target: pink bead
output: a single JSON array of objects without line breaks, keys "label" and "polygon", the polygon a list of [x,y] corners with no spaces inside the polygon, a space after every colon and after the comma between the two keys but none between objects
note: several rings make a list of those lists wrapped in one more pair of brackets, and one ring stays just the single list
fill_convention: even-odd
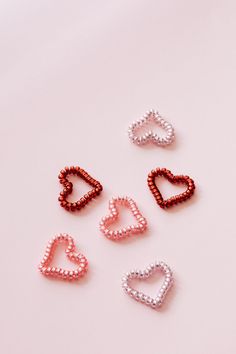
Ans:
[{"label": "pink bead", "polygon": [[[112,199],[109,203],[109,208],[110,214],[102,218],[99,224],[99,228],[102,233],[108,238],[114,240],[120,240],[130,235],[139,233],[144,232],[147,228],[147,222],[140,212],[135,202],[131,198],[127,197],[117,197]],[[119,230],[113,231],[108,228],[113,222],[117,220],[119,216],[119,212],[117,208],[117,204],[128,207],[136,220],[138,224],[128,226]]]},{"label": "pink bead", "polygon": [[[45,254],[38,268],[41,273],[46,276],[52,277],[56,277],[61,279],[70,280],[75,280],[82,276],[86,273],[88,266],[88,262],[85,256],[81,254],[77,254],[75,251],[75,245],[74,241],[72,237],[66,234],[59,234],[61,235],[54,236],[52,240],[48,242],[51,248],[47,247]],[[55,252],[57,244],[63,242],[64,242],[68,245],[65,251],[66,255],[70,261],[72,261],[78,265],[78,269],[74,271],[64,270],[60,268],[50,267],[50,264]],[[83,271],[80,270],[83,269]]]}]

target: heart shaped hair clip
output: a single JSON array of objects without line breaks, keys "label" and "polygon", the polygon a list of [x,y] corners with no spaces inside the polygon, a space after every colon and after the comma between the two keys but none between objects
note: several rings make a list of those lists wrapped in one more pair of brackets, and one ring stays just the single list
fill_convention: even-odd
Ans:
[{"label": "heart shaped hair clip", "polygon": [[[49,241],[43,258],[38,268],[41,273],[46,276],[51,277],[67,280],[76,280],[84,276],[87,271],[88,266],[88,262],[86,258],[83,254],[76,252],[75,247],[75,243],[72,237],[67,234],[60,234],[55,236]],[[74,263],[78,265],[76,270],[68,270],[57,267],[50,266],[57,247],[59,243],[64,243],[68,246],[65,251],[67,258]]]},{"label": "heart shaped hair clip", "polygon": [[[101,184],[96,180],[89,175],[86,171],[81,168],[77,166],[73,166],[71,167],[65,167],[60,173],[58,177],[60,182],[64,188],[60,195],[58,199],[62,207],[69,211],[79,210],[87,205],[89,202],[100,194],[103,188]],[[72,194],[73,188],[73,184],[66,177],[70,175],[76,175],[81,178],[91,186],[94,187],[77,201],[72,203],[67,200],[68,195]]]},{"label": "heart shaped hair clip", "polygon": [[[147,180],[149,188],[153,195],[156,201],[162,209],[168,208],[175,205],[179,203],[181,203],[191,198],[194,193],[195,188],[195,184],[193,180],[188,176],[178,175],[173,175],[170,171],[165,168],[155,168],[157,169],[151,171],[148,176]],[[170,183],[175,184],[183,184],[187,186],[187,187],[186,191],[178,195],[170,197],[169,199],[165,200],[164,200],[160,191],[156,184],[156,181],[155,181],[157,177],[163,177],[167,179]]]},{"label": "heart shaped hair clip", "polygon": [[[173,283],[173,277],[172,272],[168,265],[163,262],[156,262],[149,265],[146,269],[142,270],[132,270],[126,274],[122,279],[122,286],[125,292],[131,297],[137,301],[146,305],[154,309],[158,309],[162,305],[165,298],[169,290]],[[162,286],[158,292],[156,297],[151,297],[147,295],[140,291],[134,289],[131,285],[132,280],[136,279],[141,280],[145,280],[152,276],[157,270],[164,275],[164,280]]]},{"label": "heart shaped hair clip", "polygon": [[[161,146],[166,146],[170,144],[174,141],[175,136],[174,129],[171,124],[164,119],[157,111],[153,110],[149,110],[143,117],[135,121],[129,126],[128,131],[128,136],[132,142],[138,145],[143,145],[150,142],[156,145]],[[166,135],[162,137],[159,136],[151,130],[144,134],[145,135],[138,136],[137,133],[138,130],[143,127],[147,127],[150,122],[154,123],[159,127],[166,131]]]},{"label": "heart shaped hair clip", "polygon": [[[147,228],[147,222],[140,212],[138,208],[136,203],[131,198],[127,197],[117,197],[112,199],[109,203],[109,208],[110,212],[107,216],[103,217],[100,223],[100,231],[108,238],[114,240],[120,240],[125,238],[133,234],[134,235],[144,232]],[[117,208],[118,205],[125,206],[129,208],[137,222],[137,224],[128,226],[118,230],[109,230],[109,226],[119,218],[119,212]]]}]

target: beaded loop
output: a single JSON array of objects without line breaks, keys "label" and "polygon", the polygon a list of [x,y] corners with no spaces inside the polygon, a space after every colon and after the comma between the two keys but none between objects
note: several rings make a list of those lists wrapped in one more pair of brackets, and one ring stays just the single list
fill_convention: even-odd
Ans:
[{"label": "beaded loop", "polygon": [[[173,126],[162,117],[157,111],[153,110],[149,110],[143,117],[135,121],[129,126],[128,131],[128,136],[132,142],[138,145],[143,145],[149,142],[151,142],[158,146],[162,146],[162,147],[166,146],[170,144],[174,141],[175,135]],[[145,134],[141,136],[137,136],[137,130],[143,127],[148,125],[151,121],[155,123],[160,127],[166,131],[166,136],[160,138],[157,134],[150,130]]]},{"label": "beaded loop", "polygon": [[[121,197],[113,198],[109,203],[109,208],[110,212],[107,216],[103,217],[100,223],[100,231],[108,238],[114,240],[120,240],[128,236],[137,234],[141,233],[145,231],[147,227],[147,222],[140,212],[138,208],[136,203],[130,198],[126,196],[127,197]],[[118,204],[123,205],[129,208],[137,221],[137,224],[122,228],[122,229],[114,231],[109,229],[109,227],[112,223],[118,219],[119,213],[117,207]]]},{"label": "beaded loop", "polygon": [[[149,188],[153,195],[156,201],[162,209],[163,208],[168,208],[177,204],[185,201],[189,199],[194,193],[195,188],[195,184],[193,180],[188,176],[178,175],[179,176],[174,176],[170,171],[165,168],[155,168],[157,169],[151,171],[148,176],[147,180]],[[160,191],[156,185],[155,180],[156,177],[163,177],[167,179],[170,183],[175,184],[183,184],[187,185],[187,190],[184,192],[178,195],[172,197],[166,200],[164,200]]]},{"label": "beaded loop", "polygon": [[[151,264],[143,271],[139,270],[132,270],[126,274],[122,279],[122,287],[127,294],[131,297],[137,301],[146,305],[154,309],[157,309],[162,306],[164,300],[166,295],[173,283],[173,277],[172,272],[168,265],[163,262],[156,262]],[[155,298],[149,297],[151,296],[146,295],[140,291],[135,290],[130,284],[133,279],[145,280],[151,276],[158,271],[164,274],[164,281],[156,297]]]},{"label": "beaded loop", "polygon": [[[60,195],[58,199],[62,207],[69,211],[79,210],[84,207],[94,198],[98,196],[101,192],[103,188],[101,184],[96,180],[89,175],[86,171],[81,168],[77,166],[73,166],[69,167],[65,167],[60,173],[58,177],[60,182],[64,188]],[[88,192],[77,201],[72,203],[67,200],[68,195],[72,193],[73,189],[73,185],[66,177],[70,175],[76,175],[81,178],[86,182],[94,188]]]},{"label": "beaded loop", "polygon": [[[88,267],[88,262],[85,256],[80,253],[76,253],[75,248],[75,243],[73,238],[67,234],[60,234],[55,236],[49,241],[43,258],[38,268],[41,273],[46,276],[68,280],[76,280],[84,276],[87,271]],[[64,243],[68,245],[65,251],[67,257],[71,261],[77,264],[78,266],[76,270],[65,270],[61,268],[57,267],[51,267],[50,264],[52,260],[55,253],[56,248],[59,243]]]}]

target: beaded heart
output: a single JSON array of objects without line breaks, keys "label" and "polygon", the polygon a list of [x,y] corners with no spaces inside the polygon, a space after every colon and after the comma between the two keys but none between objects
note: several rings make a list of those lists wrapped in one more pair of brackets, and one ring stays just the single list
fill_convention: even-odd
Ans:
[{"label": "beaded heart", "polygon": [[[140,212],[138,208],[136,203],[131,198],[127,197],[121,197],[113,198],[109,202],[109,208],[110,212],[107,216],[103,217],[100,223],[100,231],[108,238],[114,240],[120,240],[128,236],[138,234],[144,232],[147,228],[147,222]],[[117,208],[117,204],[128,207],[131,211],[134,217],[137,220],[137,224],[126,227],[119,230],[110,230],[109,227],[113,222],[117,220],[119,216],[119,212]]]},{"label": "beaded heart", "polygon": [[[178,175],[179,176],[174,176],[170,171],[165,168],[155,168],[157,169],[151,171],[148,176],[147,180],[149,188],[153,195],[156,201],[162,209],[163,208],[168,208],[172,206],[185,201],[189,199],[194,193],[195,188],[195,184],[193,180],[188,176]],[[160,191],[156,185],[155,181],[156,177],[163,177],[167,179],[170,183],[175,184],[183,184],[187,186],[187,190],[179,195],[173,196],[166,200],[164,200]]]},{"label": "beaded heart", "polygon": [[[128,131],[128,136],[132,142],[138,145],[143,145],[149,142],[151,142],[159,146],[166,146],[172,143],[175,137],[174,129],[171,124],[166,121],[157,111],[153,110],[149,110],[143,117],[135,121],[129,126]],[[160,137],[155,133],[151,130],[141,136],[137,136],[137,130],[143,127],[148,125],[150,122],[154,122],[158,126],[166,131],[166,136]]]},{"label": "beaded heart", "polygon": [[[72,237],[67,234],[60,234],[55,236],[49,241],[43,258],[38,268],[41,273],[46,276],[58,278],[68,280],[76,280],[84,276],[87,271],[88,266],[88,262],[85,256],[80,253],[76,253],[75,248],[75,243]],[[56,248],[59,243],[64,243],[68,245],[65,251],[67,257],[71,261],[77,264],[78,266],[76,270],[66,270],[61,268],[55,267],[51,267],[50,265],[54,255]]]},{"label": "beaded heart", "polygon": [[[173,283],[173,278],[171,269],[163,262],[157,262],[149,265],[144,271],[138,270],[132,270],[126,274],[122,279],[122,286],[125,292],[131,297],[137,301],[142,303],[154,309],[160,308],[164,300],[168,291]],[[152,276],[157,270],[164,274],[164,281],[156,297],[155,298],[149,297],[151,296],[146,295],[140,291],[135,290],[129,283],[134,279],[144,280]]]},{"label": "beaded heart", "polygon": [[[84,170],[77,166],[76,167],[72,166],[73,167],[65,167],[60,173],[58,177],[60,182],[64,188],[60,195],[58,199],[62,207],[69,211],[79,210],[84,207],[94,198],[98,196],[101,192],[103,188],[101,184],[93,178]],[[81,178],[86,182],[94,188],[88,192],[83,196],[76,202],[71,202],[67,201],[67,196],[72,193],[73,189],[73,185],[67,178],[68,175],[76,175]]]}]

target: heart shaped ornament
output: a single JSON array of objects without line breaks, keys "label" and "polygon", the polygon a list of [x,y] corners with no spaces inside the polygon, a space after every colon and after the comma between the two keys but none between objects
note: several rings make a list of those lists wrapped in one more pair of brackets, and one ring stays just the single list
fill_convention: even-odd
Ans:
[{"label": "heart shaped ornament", "polygon": [[[120,240],[125,238],[131,235],[134,235],[142,233],[147,229],[147,222],[140,212],[138,208],[136,203],[131,198],[126,196],[127,197],[121,197],[113,198],[109,202],[109,208],[110,212],[107,216],[103,217],[99,225],[100,230],[108,239],[115,240]],[[117,205],[128,207],[131,211],[134,217],[137,221],[137,224],[128,226],[118,230],[109,230],[109,226],[119,218],[119,213]]]},{"label": "heart shaped ornament", "polygon": [[[151,264],[143,271],[139,270],[132,270],[128,273],[122,278],[122,287],[127,294],[131,297],[137,301],[146,305],[154,309],[160,308],[169,290],[173,283],[173,277],[172,272],[168,265],[163,262],[156,262]],[[130,285],[131,281],[135,279],[144,280],[152,276],[157,271],[161,272],[164,276],[164,281],[162,285],[155,298],[149,296],[140,291],[136,290]]]},{"label": "heart shaped ornament", "polygon": [[[79,210],[86,206],[92,199],[98,196],[101,192],[103,188],[101,184],[93,178],[84,170],[78,166],[73,166],[69,167],[65,167],[60,173],[58,177],[60,182],[64,188],[60,195],[58,199],[62,207],[69,211]],[[68,195],[72,193],[73,189],[73,184],[69,181],[67,177],[69,175],[76,175],[81,178],[93,188],[88,192],[76,202],[72,203],[67,200]]]},{"label": "heart shaped ornament", "polygon": [[[84,276],[87,271],[88,267],[88,261],[84,255],[75,251],[75,243],[72,237],[67,234],[62,234],[55,236],[49,241],[43,258],[38,268],[41,273],[46,276],[68,280],[76,280]],[[68,245],[65,251],[67,257],[71,261],[77,264],[78,266],[76,270],[67,270],[57,267],[51,267],[50,265],[52,261],[56,248],[59,243],[64,243]]]},{"label": "heart shaped ornament", "polygon": [[[168,208],[175,205],[179,203],[181,203],[191,198],[194,193],[195,188],[195,184],[193,180],[188,176],[179,175],[177,176],[173,175],[170,171],[165,168],[155,168],[157,169],[151,171],[148,176],[147,180],[149,188],[153,195],[156,201],[162,209],[167,208]],[[187,187],[186,191],[178,195],[170,197],[169,199],[165,200],[164,200],[160,191],[156,185],[155,179],[158,177],[163,177],[167,179],[170,183],[175,184],[183,184],[187,186]]]},{"label": "heart shaped ornament", "polygon": [[[147,143],[151,142],[159,146],[165,146],[169,145],[174,141],[175,135],[173,126],[162,117],[157,111],[153,110],[149,110],[143,117],[135,121],[129,126],[128,131],[128,136],[132,142],[138,145],[143,145]],[[162,137],[159,136],[151,130],[143,135],[138,136],[136,131],[143,127],[147,127],[150,122],[154,122],[158,126],[166,131],[166,135]]]}]

